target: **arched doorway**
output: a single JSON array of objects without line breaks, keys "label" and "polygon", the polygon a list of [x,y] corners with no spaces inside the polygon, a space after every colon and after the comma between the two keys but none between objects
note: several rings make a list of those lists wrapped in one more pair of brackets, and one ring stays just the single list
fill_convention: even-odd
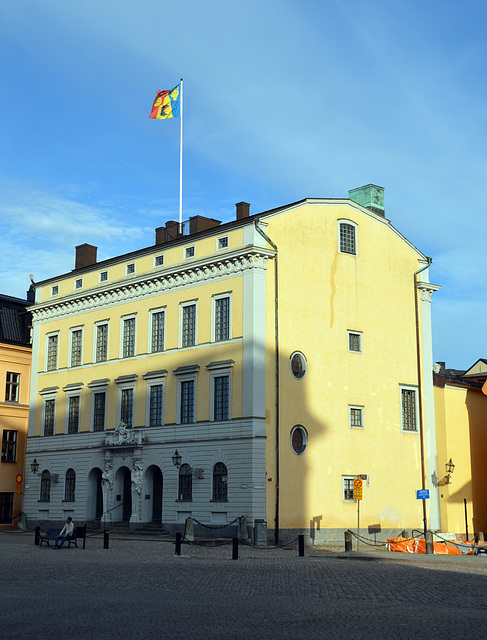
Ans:
[{"label": "arched doorway", "polygon": [[144,522],[151,522],[159,524],[162,522],[163,483],[163,477],[160,468],[155,465],[150,465],[146,471],[144,481],[144,499],[142,505],[142,517]]},{"label": "arched doorway", "polygon": [[86,520],[101,520],[103,513],[102,475],[102,472],[100,468],[95,467],[89,472],[88,477],[86,513]]},{"label": "arched doorway", "polygon": [[129,468],[122,466],[116,472],[114,489],[115,497],[115,506],[119,508],[113,510],[113,520],[118,521],[129,522],[132,514],[132,502],[131,479],[131,472]]}]

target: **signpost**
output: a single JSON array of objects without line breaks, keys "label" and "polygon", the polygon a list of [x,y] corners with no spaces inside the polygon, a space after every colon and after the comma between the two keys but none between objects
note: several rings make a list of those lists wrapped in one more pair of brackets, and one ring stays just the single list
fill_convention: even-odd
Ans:
[{"label": "signpost", "polygon": [[16,490],[16,495],[20,495],[21,493],[21,485],[23,478],[22,474],[17,474],[16,477],[16,481],[17,485]]},{"label": "signpost", "polygon": [[358,535],[357,538],[357,553],[359,550],[359,546],[360,524],[360,502],[362,499],[362,490],[363,482],[361,478],[354,478],[354,485],[353,496],[357,503],[357,517],[358,521],[357,530]]}]

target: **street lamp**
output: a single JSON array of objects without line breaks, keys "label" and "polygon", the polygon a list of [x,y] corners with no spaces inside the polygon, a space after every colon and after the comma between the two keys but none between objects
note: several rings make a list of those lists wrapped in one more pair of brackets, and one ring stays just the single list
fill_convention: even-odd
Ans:
[{"label": "street lamp", "polygon": [[[185,465],[185,469],[187,473],[194,475],[197,479],[204,479],[203,475],[204,471],[203,469],[199,468],[194,469],[188,465]],[[176,449],[174,454],[172,457],[173,464],[178,470],[181,466],[182,458]]]},{"label": "street lamp", "polygon": [[35,457],[33,461],[31,464],[31,471],[35,474],[37,474],[39,468],[39,464],[36,459]]},{"label": "street lamp", "polygon": [[440,481],[439,479],[437,486],[443,486],[449,484],[450,484],[450,479],[455,467],[451,457],[450,460],[445,464],[446,474]]},{"label": "street lamp", "polygon": [[172,457],[172,461],[174,466],[176,466],[179,470],[179,468],[181,465],[182,458],[181,456],[176,449],[174,454]]}]

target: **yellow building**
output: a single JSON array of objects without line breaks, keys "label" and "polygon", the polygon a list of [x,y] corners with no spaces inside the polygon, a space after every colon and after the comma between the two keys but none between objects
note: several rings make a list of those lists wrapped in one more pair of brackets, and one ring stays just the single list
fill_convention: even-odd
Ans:
[{"label": "yellow building", "polygon": [[30,316],[26,310],[31,303],[28,301],[0,294],[0,378],[2,385],[0,400],[0,434],[2,445],[0,468],[0,529],[17,528],[21,514],[24,486],[24,468],[28,421],[31,365],[30,326]]},{"label": "yellow building", "polygon": [[[134,526],[161,521],[166,529],[177,530],[190,515],[206,533],[217,527],[236,527],[237,518],[245,516],[250,527],[261,521],[276,542],[306,529],[315,540],[343,539],[343,529],[357,527],[357,503],[353,498],[353,481],[362,475],[361,527],[380,524],[384,533],[422,526],[423,513],[415,491],[423,487],[422,468],[436,463],[430,320],[431,293],[439,288],[427,282],[429,260],[393,227],[384,212],[382,188],[371,185],[350,191],[348,199],[309,199],[251,216],[247,203],[238,203],[235,221],[224,224],[197,215],[181,230],[173,221],[156,230],[156,245],[97,263],[95,246],[77,246],[75,271],[38,283],[33,311],[34,348],[27,469],[36,457],[39,475],[31,475],[26,510],[32,522],[62,521],[69,514],[77,521],[127,522]],[[430,484],[429,525],[439,528],[438,491]],[[176,469],[173,463],[176,449],[182,460]],[[420,433],[424,435],[425,449],[422,457]]]},{"label": "yellow building", "polygon": [[[446,369],[444,363],[436,363],[434,369],[434,385],[436,420],[438,465],[439,475],[431,480],[439,486],[442,530],[464,535],[469,534],[469,539],[473,539],[473,533],[487,532],[487,498],[485,490],[487,483],[487,469],[485,463],[487,456],[486,418],[487,412],[487,398],[483,391],[483,386],[487,378],[487,360],[480,359],[466,371]],[[446,465],[452,460],[455,468],[448,474]]]}]

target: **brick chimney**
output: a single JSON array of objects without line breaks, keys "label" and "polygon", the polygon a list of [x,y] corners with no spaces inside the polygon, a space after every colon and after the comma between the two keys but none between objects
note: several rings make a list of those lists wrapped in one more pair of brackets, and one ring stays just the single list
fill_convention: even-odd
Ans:
[{"label": "brick chimney", "polygon": [[162,244],[166,242],[166,232],[165,227],[159,227],[155,229],[155,245],[159,245]]},{"label": "brick chimney", "polygon": [[244,202],[240,202],[236,204],[236,219],[238,220],[249,217],[250,205],[249,203]]},{"label": "brick chimney", "polygon": [[75,269],[79,269],[83,267],[90,266],[97,262],[97,247],[86,243],[81,245],[76,246]]},{"label": "brick chimney", "polygon": [[217,220],[208,218],[203,216],[198,215],[190,217],[189,224],[189,231],[190,235],[192,234],[219,226],[221,222]]}]

